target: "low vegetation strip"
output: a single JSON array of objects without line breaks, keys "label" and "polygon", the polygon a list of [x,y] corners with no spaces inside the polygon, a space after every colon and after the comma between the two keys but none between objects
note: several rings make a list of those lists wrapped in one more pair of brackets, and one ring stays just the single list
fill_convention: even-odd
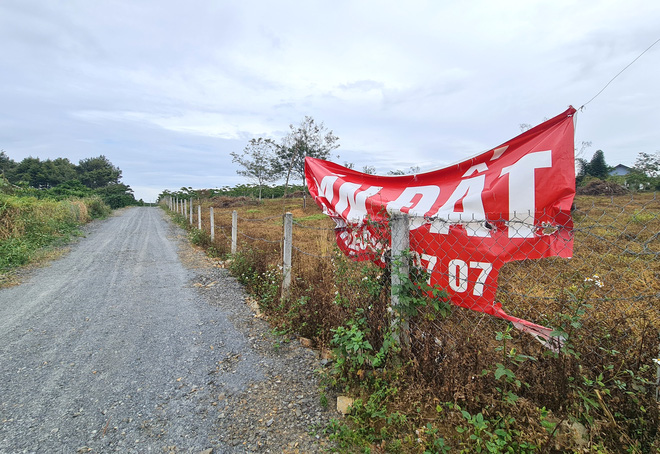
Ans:
[{"label": "low vegetation strip", "polygon": [[[325,386],[354,397],[351,413],[326,428],[344,452],[657,452],[660,447],[660,408],[657,401],[656,366],[660,344],[660,203],[654,193],[617,196],[579,196],[574,206],[575,243],[574,258],[513,262],[502,269],[498,299],[515,315],[553,327],[566,342],[557,352],[546,348],[529,335],[520,333],[501,320],[445,304],[440,291],[436,300],[425,298],[423,270],[416,270],[398,291],[405,291],[405,303],[410,312],[410,347],[402,348],[392,341],[389,272],[368,263],[352,263],[336,250],[332,222],[310,203],[305,209],[302,200],[276,200],[239,207],[202,199],[202,230],[197,230],[196,208],[194,223],[174,215],[191,230],[191,239],[222,261],[259,303],[260,308],[280,332],[310,338],[320,349],[334,352],[324,372]],[[292,287],[287,298],[281,298],[281,215],[285,210],[294,214]],[[230,256],[231,211],[238,210],[238,252]],[[210,241],[208,207],[215,210],[215,241]]]},{"label": "low vegetation strip", "polygon": [[0,193],[0,283],[2,274],[14,268],[30,263],[44,247],[62,243],[78,233],[79,227],[94,218],[107,216],[111,210],[98,197],[57,201],[48,199],[42,200],[31,196],[25,197],[4,194]]}]

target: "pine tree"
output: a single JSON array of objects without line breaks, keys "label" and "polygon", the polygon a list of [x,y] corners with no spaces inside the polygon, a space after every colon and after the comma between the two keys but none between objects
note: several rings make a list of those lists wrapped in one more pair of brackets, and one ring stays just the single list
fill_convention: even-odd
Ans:
[{"label": "pine tree", "polygon": [[594,154],[592,158],[587,167],[587,175],[602,179],[607,178],[609,173],[609,169],[605,161],[604,154],[602,150],[597,150]]}]

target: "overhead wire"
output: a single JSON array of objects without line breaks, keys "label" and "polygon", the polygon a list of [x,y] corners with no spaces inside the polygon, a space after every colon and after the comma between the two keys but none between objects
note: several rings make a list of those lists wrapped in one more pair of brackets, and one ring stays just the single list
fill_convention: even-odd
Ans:
[{"label": "overhead wire", "polygon": [[633,60],[613,77],[605,86],[588,101],[581,106],[578,110],[581,111],[591,102],[601,94],[611,83],[632,65],[647,52],[659,42],[660,42],[660,38],[653,43],[648,47]]}]

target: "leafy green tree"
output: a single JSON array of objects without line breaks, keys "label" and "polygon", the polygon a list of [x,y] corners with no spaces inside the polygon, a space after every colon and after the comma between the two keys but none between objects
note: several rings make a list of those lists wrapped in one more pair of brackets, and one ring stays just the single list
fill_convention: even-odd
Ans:
[{"label": "leafy green tree", "polygon": [[120,183],[112,183],[97,189],[94,192],[100,196],[105,203],[113,209],[136,205],[137,203],[132,190],[130,186]]},{"label": "leafy green tree", "polygon": [[5,176],[5,178],[9,180],[13,170],[14,170],[17,165],[17,163],[6,154],[5,151],[0,150],[0,174]]},{"label": "leafy green tree", "polygon": [[653,154],[641,152],[638,156],[631,172],[623,177],[628,185],[635,190],[660,190],[660,151]]},{"label": "leafy green tree", "polygon": [[230,153],[233,161],[244,168],[237,170],[237,174],[250,178],[257,183],[259,190],[259,200],[262,200],[262,188],[268,182],[274,181],[279,177],[273,168],[273,164],[278,147],[276,143],[270,139],[258,138],[253,138],[248,143],[241,154],[234,152]]},{"label": "leafy green tree", "polygon": [[32,187],[44,189],[51,188],[65,182],[76,178],[76,172],[75,167],[68,159],[62,158],[58,158],[54,160],[49,160],[41,161],[39,158],[27,157],[20,162],[12,171],[12,177],[15,181],[24,183]]},{"label": "leafy green tree", "polygon": [[587,176],[587,172],[589,167],[589,162],[582,158],[576,158],[576,182],[579,186]]},{"label": "leafy green tree", "polygon": [[320,159],[328,159],[332,151],[339,147],[339,138],[324,126],[323,122],[317,124],[311,116],[306,116],[298,126],[290,125],[291,131],[284,138],[277,150],[272,169],[279,175],[285,176],[288,184],[291,173],[300,178],[304,186],[305,178],[305,157],[309,156]]},{"label": "leafy green tree", "polygon": [[655,178],[660,177],[660,150],[654,154],[645,153],[643,152],[639,153],[634,166],[634,169],[642,173],[651,178]]},{"label": "leafy green tree", "polygon": [[46,187],[52,187],[76,179],[77,175],[75,165],[65,158],[58,158],[54,160],[47,160],[42,163],[42,171],[46,177]]},{"label": "leafy green tree", "polygon": [[77,169],[79,179],[84,185],[93,189],[104,187],[111,184],[119,184],[119,180],[121,179],[122,171],[111,163],[104,155],[97,157],[84,159],[79,162]]},{"label": "leafy green tree", "polygon": [[71,179],[52,188],[47,191],[48,196],[59,200],[73,197],[82,198],[92,196],[93,190],[84,185],[79,181],[75,179]]},{"label": "leafy green tree", "polygon": [[14,183],[21,184],[37,188],[47,187],[48,178],[46,174],[44,166],[42,162],[39,158],[34,158],[30,156],[23,159],[14,169],[12,178]]}]

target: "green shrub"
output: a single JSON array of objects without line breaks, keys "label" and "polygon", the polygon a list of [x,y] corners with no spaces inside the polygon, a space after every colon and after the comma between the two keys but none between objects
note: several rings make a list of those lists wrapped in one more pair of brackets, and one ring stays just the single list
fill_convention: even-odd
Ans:
[{"label": "green shrub", "polygon": [[189,238],[192,244],[199,246],[206,249],[212,246],[211,238],[209,233],[203,230],[196,229],[192,229],[189,233]]},{"label": "green shrub", "polygon": [[0,194],[0,270],[6,270],[29,263],[34,257],[36,252],[43,247],[63,242],[69,240],[71,236],[78,234],[78,226],[90,220],[86,204],[79,200],[56,201],[52,200],[40,200],[34,197],[19,197]]},{"label": "green shrub", "polygon": [[110,215],[111,211],[112,211],[110,207],[104,203],[100,197],[89,197],[84,199],[84,202],[87,207],[90,216],[94,219],[101,219],[105,218]]}]

